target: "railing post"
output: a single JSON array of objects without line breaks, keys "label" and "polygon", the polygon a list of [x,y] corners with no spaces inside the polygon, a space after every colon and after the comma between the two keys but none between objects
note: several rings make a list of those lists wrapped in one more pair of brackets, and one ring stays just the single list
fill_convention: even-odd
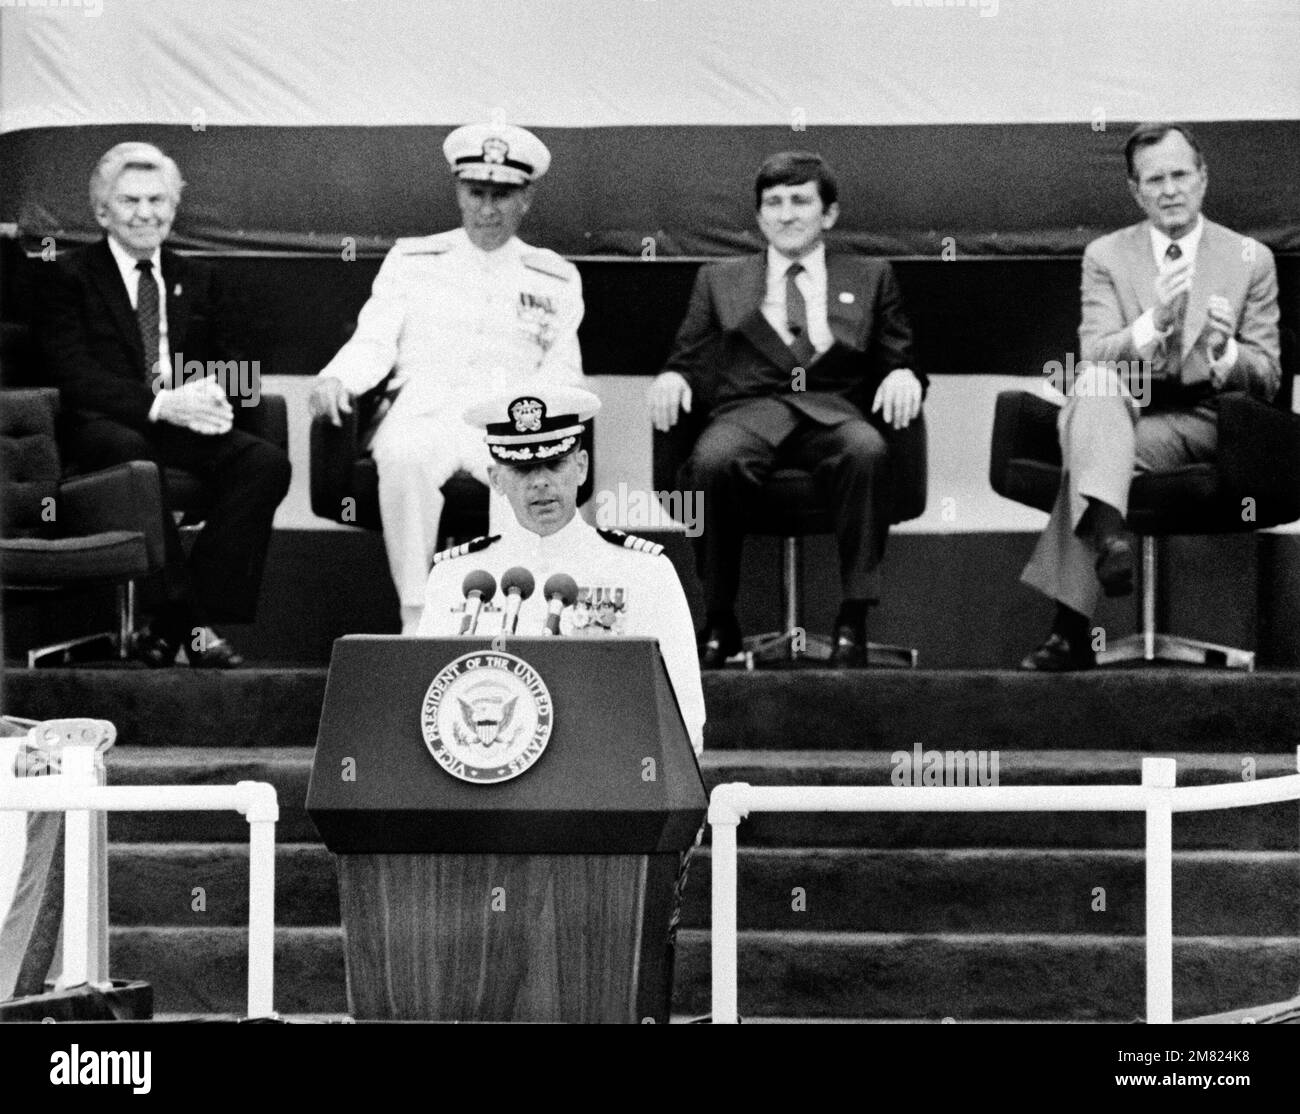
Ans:
[{"label": "railing post", "polygon": [[712,907],[711,926],[712,968],[712,1021],[716,1024],[738,1024],[737,857],[737,829],[744,810],[737,807],[734,799],[738,793],[742,796],[748,785],[736,783],[716,787],[711,797],[708,817],[711,828]]},{"label": "railing post", "polygon": [[245,781],[236,786],[244,798],[241,809],[249,824],[249,902],[248,1017],[273,1017],[274,963],[275,828],[279,815],[277,794],[270,784]]},{"label": "railing post", "polygon": [[268,1017],[273,1015],[274,950],[275,821],[250,820],[249,966],[248,971],[248,1017]]},{"label": "railing post", "polygon": [[1148,1024],[1171,1024],[1173,1020],[1172,825],[1172,792],[1176,783],[1176,760],[1164,758],[1144,758],[1142,764],[1142,785],[1150,794],[1146,807],[1145,887],[1146,891],[1146,1020]]},{"label": "railing post", "polygon": [[[64,906],[61,973],[57,985],[60,990],[85,984],[89,981],[92,967],[97,965],[97,942],[92,931],[92,918],[99,904],[92,901],[92,866],[94,859],[92,843],[92,825],[96,815],[90,811],[78,809],[65,812]],[[60,775],[69,786],[92,786],[96,783],[94,746],[63,746],[60,756]]]}]

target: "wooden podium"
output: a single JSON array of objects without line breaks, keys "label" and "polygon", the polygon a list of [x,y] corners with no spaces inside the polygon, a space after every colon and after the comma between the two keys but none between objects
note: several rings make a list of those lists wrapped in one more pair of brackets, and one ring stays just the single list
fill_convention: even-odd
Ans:
[{"label": "wooden podium", "polygon": [[[672,972],[670,933],[684,853],[693,846],[708,804],[705,789],[657,643],[650,639],[508,638],[423,639],[349,635],[334,647],[308,796],[308,811],[327,845],[338,857],[350,1013],[359,1020],[668,1022]],[[523,770],[481,756],[500,752]],[[504,673],[521,681],[506,693]]]}]

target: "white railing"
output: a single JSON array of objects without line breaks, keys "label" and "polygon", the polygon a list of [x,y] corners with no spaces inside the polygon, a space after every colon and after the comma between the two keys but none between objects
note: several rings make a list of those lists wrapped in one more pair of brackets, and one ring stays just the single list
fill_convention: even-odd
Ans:
[{"label": "white railing", "polygon": [[1172,1023],[1172,814],[1178,812],[1213,810],[1300,800],[1300,774],[1241,783],[1175,788],[1176,761],[1168,758],[1144,758],[1141,786],[915,787],[755,787],[743,782],[718,785],[711,794],[708,818],[711,828],[712,898],[712,1015],[714,1023],[738,1022],[737,827],[751,812],[1050,812],[1137,811],[1146,813],[1146,1016],[1148,1023]]},{"label": "white railing", "polygon": [[98,968],[92,913],[96,905],[92,813],[113,811],[236,811],[246,817],[250,831],[248,1017],[273,1017],[275,826],[278,820],[278,801],[273,785],[245,780],[230,786],[105,786],[96,784],[94,747],[64,747],[60,774],[0,782],[0,810],[66,812],[63,942],[63,971],[60,988],[86,984]]}]

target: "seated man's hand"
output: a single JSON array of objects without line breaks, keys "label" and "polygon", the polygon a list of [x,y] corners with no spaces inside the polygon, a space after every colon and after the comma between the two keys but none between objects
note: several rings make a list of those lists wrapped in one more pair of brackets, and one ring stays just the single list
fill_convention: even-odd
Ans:
[{"label": "seated man's hand", "polygon": [[233,421],[233,410],[228,399],[214,379],[204,378],[194,380],[174,389],[160,391],[156,418],[203,435],[220,435],[229,431]]},{"label": "seated man's hand", "polygon": [[655,429],[665,433],[676,424],[680,411],[691,413],[692,392],[688,381],[679,373],[667,370],[655,378],[647,392],[647,396]]},{"label": "seated man's hand", "polygon": [[352,394],[345,388],[340,380],[334,377],[326,377],[319,380],[309,399],[309,411],[312,418],[324,416],[336,427],[341,425],[341,414],[352,414]]},{"label": "seated man's hand", "polygon": [[872,406],[872,414],[880,412],[885,423],[897,430],[906,428],[920,412],[923,393],[920,381],[910,369],[897,369],[886,376],[875,394]]},{"label": "seated man's hand", "polygon": [[[1228,299],[1220,295],[1212,295],[1207,301],[1207,319],[1198,338],[1197,343],[1203,346],[1206,353],[1212,363],[1221,359],[1225,355],[1229,340],[1234,334],[1236,327],[1232,306]],[[1211,368],[1211,376],[1214,388],[1219,389],[1223,384],[1226,374]]]},{"label": "seated man's hand", "polygon": [[1153,308],[1153,323],[1157,333],[1165,333],[1176,323],[1185,310],[1191,287],[1193,274],[1192,259],[1185,255],[1158,274],[1154,286],[1156,304]]}]

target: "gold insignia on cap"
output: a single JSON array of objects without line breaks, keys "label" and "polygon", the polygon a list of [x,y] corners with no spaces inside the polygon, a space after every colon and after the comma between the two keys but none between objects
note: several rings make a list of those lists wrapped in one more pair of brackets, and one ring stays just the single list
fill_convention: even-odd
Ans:
[{"label": "gold insignia on cap", "polygon": [[490,137],[484,140],[482,148],[482,158],[485,163],[496,164],[504,163],[509,153],[509,146],[507,142],[499,137]]},{"label": "gold insignia on cap", "polygon": [[540,430],[545,413],[545,405],[536,398],[526,397],[515,400],[508,409],[517,432],[522,433],[535,432]]}]

